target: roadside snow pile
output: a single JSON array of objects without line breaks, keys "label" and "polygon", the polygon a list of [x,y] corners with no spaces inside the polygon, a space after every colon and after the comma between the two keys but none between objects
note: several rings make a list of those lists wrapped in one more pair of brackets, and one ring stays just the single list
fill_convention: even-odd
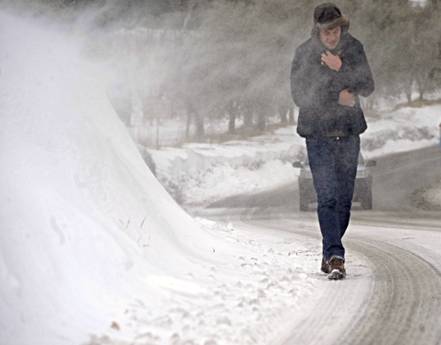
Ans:
[{"label": "roadside snow pile", "polygon": [[424,209],[435,210],[441,210],[441,180],[438,183],[430,187],[425,189],[418,192],[417,197],[418,195],[417,202],[417,206]]},{"label": "roadside snow pile", "polygon": [[441,208],[441,181],[436,185],[434,186],[425,193],[425,197],[428,202]]},{"label": "roadside snow pile", "polygon": [[412,150],[437,144],[439,141],[439,128],[438,126],[441,121],[441,105],[435,105],[419,108],[402,108],[393,112],[387,113],[379,120],[368,123],[369,128],[362,137],[362,148],[368,157],[374,157],[392,153]]},{"label": "roadside snow pile", "polygon": [[[157,300],[160,287],[150,281],[149,275],[155,272],[179,274],[183,268],[192,267],[190,260],[192,254],[207,251],[204,234],[164,191],[154,177],[149,174],[127,132],[116,116],[107,100],[102,75],[95,67],[83,62],[72,37],[48,31],[1,14],[0,40],[2,48],[0,64],[2,72],[0,82],[0,106],[2,110],[1,143],[1,187],[0,278],[1,313],[0,324],[2,342],[9,344],[37,344],[76,343],[90,331],[109,324],[111,315],[123,312],[123,304],[148,288],[151,302]],[[167,217],[166,212],[173,213],[173,217]],[[174,263],[179,260],[182,264],[177,267]]]},{"label": "roadside snow pile", "polygon": [[143,344],[269,344],[288,313],[290,320],[303,315],[299,308],[315,290],[317,281],[308,274],[317,270],[320,251],[318,245],[304,247],[289,235],[258,238],[255,232],[246,233],[204,221],[195,222],[174,201],[148,170],[126,130],[114,112],[105,94],[107,69],[86,63],[78,51],[76,40],[60,28],[15,18],[0,12],[1,75],[0,82],[0,106],[1,110],[0,143],[1,184],[0,189],[0,338],[3,345],[57,345],[118,343]]},{"label": "roadside snow pile", "polygon": [[161,150],[148,150],[155,162],[158,179],[177,200],[188,205],[197,204],[208,204],[233,194],[259,191],[295,182],[297,178],[296,171],[292,166],[292,161],[304,158],[304,151],[302,139],[292,133],[294,129],[290,127],[279,131],[273,136],[264,136],[255,138],[248,141],[233,141],[222,144],[189,144],[179,148],[165,148]]}]

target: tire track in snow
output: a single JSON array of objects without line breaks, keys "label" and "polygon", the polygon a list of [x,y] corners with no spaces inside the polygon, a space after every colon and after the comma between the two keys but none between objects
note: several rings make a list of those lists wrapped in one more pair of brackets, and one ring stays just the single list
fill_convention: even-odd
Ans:
[{"label": "tire track in snow", "polygon": [[421,345],[440,344],[441,338],[441,274],[435,267],[419,256],[393,245],[371,240],[358,238],[349,242],[354,251],[360,252],[367,256],[374,269],[374,289],[370,298],[364,302],[369,306],[362,318],[354,325],[348,328],[342,336],[340,344],[362,345]]},{"label": "tire track in snow", "polygon": [[[358,310],[353,308],[357,305],[356,298],[361,295],[354,294],[354,285],[350,274],[347,280],[336,282],[329,282],[325,293],[318,300],[312,312],[299,322],[293,325],[292,334],[281,344],[286,345],[336,344],[359,345],[437,345],[441,344],[441,273],[432,265],[421,257],[399,247],[376,240],[372,240],[359,236],[346,241],[347,245],[351,252],[357,252],[367,257],[372,267],[373,277],[369,292],[365,293]],[[296,229],[294,222],[277,220],[278,221],[261,221],[253,223],[310,237],[319,238],[314,232]],[[347,313],[352,313],[349,319]]]}]

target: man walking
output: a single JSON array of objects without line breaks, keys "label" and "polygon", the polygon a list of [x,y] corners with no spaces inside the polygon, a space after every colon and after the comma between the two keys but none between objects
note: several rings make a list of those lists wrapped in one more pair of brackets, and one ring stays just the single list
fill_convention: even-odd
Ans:
[{"label": "man walking", "polygon": [[328,279],[341,279],[346,276],[345,265],[345,249],[342,243],[342,238],[349,224],[360,146],[359,135],[368,128],[360,105],[359,96],[368,97],[374,90],[374,82],[362,44],[348,33],[349,21],[333,3],[324,3],[315,8],[313,16],[314,25],[311,37],[297,48],[291,70],[291,84],[293,101],[300,107],[297,131],[299,135],[306,138],[306,147],[318,203],[317,211],[323,242],[323,254],[321,270],[328,275]]}]

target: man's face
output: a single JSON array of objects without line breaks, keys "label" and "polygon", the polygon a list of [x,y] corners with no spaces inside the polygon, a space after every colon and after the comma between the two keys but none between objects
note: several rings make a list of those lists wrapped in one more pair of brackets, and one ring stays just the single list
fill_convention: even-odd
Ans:
[{"label": "man's face", "polygon": [[340,40],[341,34],[341,28],[342,27],[338,26],[337,27],[330,29],[320,29],[320,40],[326,48],[331,49],[331,50],[337,47],[338,44]]}]

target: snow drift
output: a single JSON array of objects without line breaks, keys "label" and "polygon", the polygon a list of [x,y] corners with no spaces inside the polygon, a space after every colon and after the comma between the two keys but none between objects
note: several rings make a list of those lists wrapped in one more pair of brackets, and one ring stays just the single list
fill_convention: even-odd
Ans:
[{"label": "snow drift", "polygon": [[209,239],[185,212],[180,209],[148,170],[126,130],[111,107],[105,94],[106,69],[86,63],[80,53],[80,43],[71,35],[58,28],[44,29],[42,25],[31,24],[31,20],[20,20],[0,12],[0,103],[1,115],[0,138],[1,190],[0,205],[1,219],[0,242],[0,336],[2,344],[69,344],[83,342],[90,331],[110,326],[110,316],[122,312],[121,305],[148,288],[148,299],[154,304],[156,291],[161,287],[160,278],[168,273],[178,277],[196,264],[191,260],[208,252]]}]

